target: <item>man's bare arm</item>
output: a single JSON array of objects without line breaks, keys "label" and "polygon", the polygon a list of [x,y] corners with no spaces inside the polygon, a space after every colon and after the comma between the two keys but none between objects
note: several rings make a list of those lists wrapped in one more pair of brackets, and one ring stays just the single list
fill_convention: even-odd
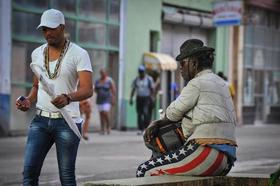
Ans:
[{"label": "man's bare arm", "polygon": [[24,98],[26,99],[20,100],[22,99],[16,100],[16,105],[17,109],[22,110],[20,111],[25,111],[29,110],[32,104],[36,102],[37,98],[38,89],[38,85],[39,83],[37,78],[35,77],[37,76],[33,76],[33,85],[27,97]]},{"label": "man's bare arm", "polygon": [[91,97],[93,93],[92,78],[92,72],[88,71],[80,71],[79,73],[78,71],[79,82],[78,86],[77,91],[67,94],[63,94],[58,96],[50,102],[53,104],[58,108],[62,108],[67,105],[71,102],[77,101],[81,101]]}]

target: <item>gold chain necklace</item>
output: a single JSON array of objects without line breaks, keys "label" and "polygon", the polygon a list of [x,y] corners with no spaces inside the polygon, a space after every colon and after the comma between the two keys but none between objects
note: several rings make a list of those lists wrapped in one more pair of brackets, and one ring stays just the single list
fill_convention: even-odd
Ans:
[{"label": "gold chain necklace", "polygon": [[54,73],[52,73],[50,72],[49,63],[49,47],[47,46],[45,47],[44,52],[44,65],[46,69],[48,75],[50,79],[54,79],[57,78],[58,72],[60,68],[62,60],[66,53],[68,49],[70,42],[69,40],[66,40],[64,44],[63,48],[61,52],[55,67]]}]

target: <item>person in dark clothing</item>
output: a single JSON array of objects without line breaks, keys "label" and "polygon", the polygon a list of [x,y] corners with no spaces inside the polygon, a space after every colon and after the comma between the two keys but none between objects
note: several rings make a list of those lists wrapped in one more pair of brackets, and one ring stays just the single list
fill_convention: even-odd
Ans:
[{"label": "person in dark clothing", "polygon": [[139,73],[138,77],[135,78],[132,84],[132,88],[130,98],[130,105],[134,104],[133,103],[133,97],[136,91],[136,105],[137,117],[137,121],[139,132],[138,134],[142,134],[142,133],[148,126],[151,120],[151,117],[150,106],[152,103],[152,97],[154,89],[154,83],[152,77],[146,75],[145,71],[145,67],[141,65],[138,69],[138,73]]}]

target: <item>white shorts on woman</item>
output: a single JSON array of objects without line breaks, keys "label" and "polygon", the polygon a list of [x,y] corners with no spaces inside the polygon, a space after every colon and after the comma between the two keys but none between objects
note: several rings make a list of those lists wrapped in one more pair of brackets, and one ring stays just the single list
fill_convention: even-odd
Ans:
[{"label": "white shorts on woman", "polygon": [[103,103],[105,104],[100,104],[96,105],[98,106],[98,109],[100,112],[103,111],[109,112],[111,108],[111,104],[109,103]]}]

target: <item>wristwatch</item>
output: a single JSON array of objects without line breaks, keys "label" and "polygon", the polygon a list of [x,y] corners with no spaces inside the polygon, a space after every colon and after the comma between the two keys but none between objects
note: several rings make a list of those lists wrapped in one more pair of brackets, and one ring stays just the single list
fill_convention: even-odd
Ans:
[{"label": "wristwatch", "polygon": [[72,100],[70,96],[66,94],[61,94],[67,98],[67,104],[69,104]]}]

